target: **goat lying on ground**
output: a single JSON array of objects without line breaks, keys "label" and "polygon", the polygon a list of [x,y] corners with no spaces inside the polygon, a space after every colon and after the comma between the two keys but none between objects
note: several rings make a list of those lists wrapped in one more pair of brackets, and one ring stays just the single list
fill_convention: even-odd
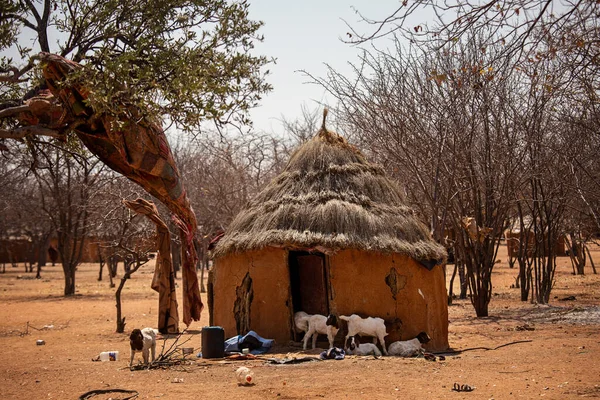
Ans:
[{"label": "goat lying on ground", "polygon": [[376,345],[372,343],[361,343],[359,338],[359,334],[354,336],[352,336],[346,340],[346,353],[350,355],[350,354],[359,355],[368,355],[381,356],[382,354]]},{"label": "goat lying on ground", "polygon": [[149,357],[149,353],[151,350],[152,357],[152,361],[156,360],[155,359],[156,341],[156,331],[152,328],[145,328],[141,330],[139,329],[134,329],[130,335],[130,348],[131,350],[130,367],[132,366],[134,358],[136,352],[141,351],[142,353],[144,364],[148,366]]},{"label": "goat lying on ground", "polygon": [[300,331],[306,332],[303,341],[303,349],[306,350],[308,341],[312,336],[312,348],[315,349],[318,334],[323,334],[327,335],[329,343],[329,348],[333,347],[334,340],[339,330],[339,325],[337,316],[331,314],[327,317],[319,314],[310,315],[302,311],[300,311],[295,313],[294,318],[296,328]]},{"label": "goat lying on ground", "polygon": [[416,338],[410,340],[393,342],[389,347],[389,355],[399,356],[404,357],[412,357],[416,356],[423,351],[422,344],[427,343],[431,340],[426,332],[420,332]]},{"label": "goat lying on ground", "polygon": [[346,340],[350,337],[355,335],[368,336],[373,336],[373,344],[376,344],[378,339],[383,349],[383,354],[388,355],[384,339],[387,334],[384,320],[382,318],[370,317],[364,319],[354,313],[350,316],[339,316],[341,320],[347,321],[348,325],[348,333],[346,336]]}]

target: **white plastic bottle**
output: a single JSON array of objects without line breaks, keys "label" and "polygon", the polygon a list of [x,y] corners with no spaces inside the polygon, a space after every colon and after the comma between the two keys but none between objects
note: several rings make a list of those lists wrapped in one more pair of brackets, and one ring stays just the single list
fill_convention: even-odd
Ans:
[{"label": "white plastic bottle", "polygon": [[239,367],[236,371],[236,376],[239,384],[244,385],[253,385],[254,383],[254,378],[253,373],[249,368],[245,367]]},{"label": "white plastic bottle", "polygon": [[119,351],[107,351],[105,352],[101,352],[100,355],[100,361],[118,361],[119,353]]}]

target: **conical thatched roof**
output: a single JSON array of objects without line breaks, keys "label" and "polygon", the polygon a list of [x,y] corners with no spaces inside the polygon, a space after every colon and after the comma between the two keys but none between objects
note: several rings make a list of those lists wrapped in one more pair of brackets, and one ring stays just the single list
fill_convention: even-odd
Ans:
[{"label": "conical thatched roof", "polygon": [[234,252],[258,249],[268,246],[276,246],[294,249],[306,249],[315,248],[328,252],[351,248],[373,251],[392,252],[406,254],[430,267],[446,258],[445,248],[432,240],[427,229],[404,204],[403,197],[395,183],[386,177],[382,168],[368,162],[360,152],[341,137],[323,127],[314,138],[299,147],[291,157],[285,169],[237,215],[216,247],[214,255],[218,257]]}]

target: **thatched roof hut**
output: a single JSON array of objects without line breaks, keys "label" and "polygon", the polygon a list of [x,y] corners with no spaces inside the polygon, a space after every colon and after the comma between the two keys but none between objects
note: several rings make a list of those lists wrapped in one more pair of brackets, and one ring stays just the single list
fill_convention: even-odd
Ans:
[{"label": "thatched roof hut", "polygon": [[[447,348],[447,314],[445,280],[442,267],[446,254],[444,247],[433,241],[427,229],[404,203],[401,191],[380,166],[369,163],[360,151],[340,136],[322,127],[313,139],[300,146],[291,157],[285,169],[236,216],[214,251],[215,267],[212,275],[211,322],[223,326],[231,335],[251,328],[263,336],[283,340],[293,338],[293,313],[299,311],[325,314],[332,312],[343,314],[359,313],[403,322],[403,328],[390,333],[392,339],[405,338],[426,329],[433,339],[432,348]],[[411,309],[417,302],[419,309]]]},{"label": "thatched roof hut", "polygon": [[445,249],[432,240],[427,228],[416,218],[412,210],[406,206],[401,192],[397,185],[386,176],[382,167],[369,163],[357,149],[335,133],[322,128],[314,138],[298,148],[291,158],[285,170],[251,201],[248,207],[238,214],[215,250],[215,256],[220,257],[229,253],[260,249],[269,246],[285,247],[290,249],[318,247],[328,252],[351,248],[361,250],[405,254],[430,266],[442,262],[445,256]]}]

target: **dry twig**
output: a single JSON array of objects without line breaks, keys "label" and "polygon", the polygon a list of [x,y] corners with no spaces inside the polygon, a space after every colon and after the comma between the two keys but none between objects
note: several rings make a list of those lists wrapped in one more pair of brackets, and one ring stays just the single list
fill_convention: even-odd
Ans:
[{"label": "dry twig", "polygon": [[181,350],[188,341],[192,340],[192,336],[181,342],[179,341],[186,332],[185,330],[177,335],[173,342],[167,349],[167,341],[168,337],[164,337],[160,354],[156,358],[156,359],[147,365],[139,364],[131,367],[130,370],[155,369],[162,368],[160,369],[165,369],[176,366],[182,366],[190,362],[186,357]]}]

